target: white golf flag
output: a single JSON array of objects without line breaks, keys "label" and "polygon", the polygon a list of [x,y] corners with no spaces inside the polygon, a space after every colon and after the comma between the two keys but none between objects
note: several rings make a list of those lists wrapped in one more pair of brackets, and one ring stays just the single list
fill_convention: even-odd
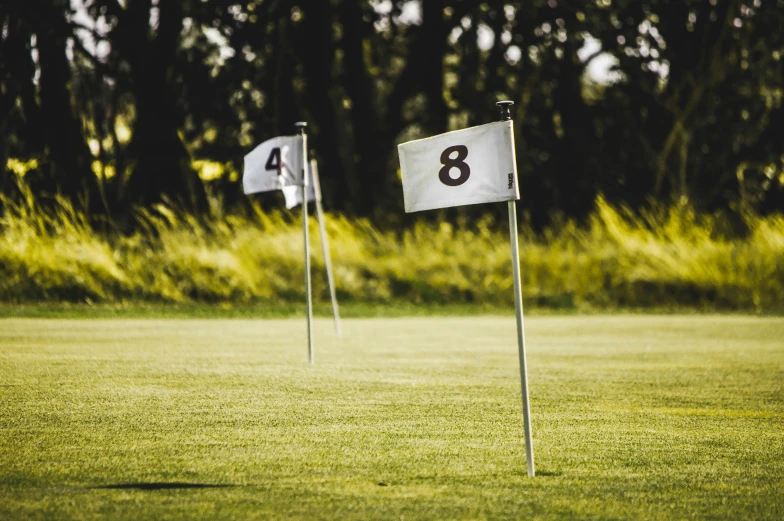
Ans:
[{"label": "white golf flag", "polygon": [[403,185],[405,211],[410,212],[465,205],[514,200],[519,199],[512,121],[501,121],[404,143],[398,146]]},{"label": "white golf flag", "polygon": [[[318,183],[318,174],[316,160],[312,158],[308,172],[307,185],[306,189],[308,202],[313,202],[317,200],[321,201],[321,195]],[[282,189],[284,195],[286,208],[290,209],[294,208],[302,203],[302,195],[301,186],[283,186]]]},{"label": "white golf flag", "polygon": [[244,157],[243,187],[245,194],[278,190],[285,186],[301,186],[303,177],[302,172],[302,136],[282,136],[265,141]]}]

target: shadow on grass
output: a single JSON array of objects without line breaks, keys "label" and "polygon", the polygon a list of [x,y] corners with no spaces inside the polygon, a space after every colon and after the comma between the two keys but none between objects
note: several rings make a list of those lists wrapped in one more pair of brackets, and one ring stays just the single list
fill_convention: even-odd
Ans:
[{"label": "shadow on grass", "polygon": [[125,489],[148,490],[181,489],[208,488],[222,488],[233,487],[236,485],[218,484],[192,483],[178,482],[153,482],[145,483],[127,483],[113,484],[91,487],[95,489]]},{"label": "shadow on grass", "polygon": [[537,477],[538,476],[548,477],[555,476],[562,476],[563,474],[562,472],[558,471],[541,470],[537,469],[535,473]]}]

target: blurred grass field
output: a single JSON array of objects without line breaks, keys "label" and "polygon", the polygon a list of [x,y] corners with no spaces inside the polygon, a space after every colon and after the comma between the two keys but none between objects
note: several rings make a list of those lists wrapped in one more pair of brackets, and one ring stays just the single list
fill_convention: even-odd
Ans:
[{"label": "blurred grass field", "polygon": [[526,477],[514,317],[353,319],[344,321],[345,338],[335,339],[329,319],[316,321],[316,366],[307,366],[304,320],[78,319],[2,319],[0,329],[0,519],[635,519],[640,520],[721,519],[781,520],[784,513],[784,318],[733,316],[536,316],[527,319],[526,326],[537,477]]},{"label": "blurred grass field", "polygon": [[[214,303],[230,306],[284,307],[303,301],[304,271],[302,233],[298,212],[262,212],[257,206],[248,214],[227,214],[218,200],[213,200],[211,213],[202,220],[161,205],[138,214],[142,225],[135,233],[117,234],[107,222],[105,231],[97,233],[87,217],[62,198],[42,206],[23,185],[21,198],[14,200],[0,194],[0,303],[167,303],[171,304]],[[654,205],[638,214],[598,199],[594,213],[582,224],[566,221],[536,234],[525,222],[521,227],[521,264],[524,301],[528,307],[586,311],[627,309],[662,310],[736,311],[779,314],[784,312],[784,215],[730,217],[700,214],[687,205],[674,206]],[[406,230],[382,231],[366,220],[329,215],[327,220],[339,301],[386,306],[405,304],[438,306],[458,303],[501,309],[511,307],[513,294],[507,224],[486,217],[473,222],[419,222]],[[316,223],[312,218],[314,296],[318,301],[329,302]]]}]

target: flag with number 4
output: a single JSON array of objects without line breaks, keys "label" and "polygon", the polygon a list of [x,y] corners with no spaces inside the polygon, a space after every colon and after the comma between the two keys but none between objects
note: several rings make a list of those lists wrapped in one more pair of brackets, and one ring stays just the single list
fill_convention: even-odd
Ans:
[{"label": "flag with number 4", "polygon": [[265,141],[244,157],[243,187],[245,194],[279,190],[286,186],[301,186],[303,181],[302,164],[302,136],[282,136]]},{"label": "flag with number 4", "polygon": [[501,121],[404,143],[398,146],[404,193],[405,211],[410,212],[465,205],[506,201],[519,199],[512,121]]}]

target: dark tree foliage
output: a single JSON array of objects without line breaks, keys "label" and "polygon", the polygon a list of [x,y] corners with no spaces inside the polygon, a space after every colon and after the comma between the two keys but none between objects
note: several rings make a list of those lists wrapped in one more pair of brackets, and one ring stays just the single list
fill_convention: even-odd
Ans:
[{"label": "dark tree foliage", "polygon": [[[225,177],[209,182],[231,202],[243,201],[238,179],[244,154],[260,141],[293,131],[293,122],[306,119],[329,208],[395,223],[403,211],[396,148],[400,142],[495,120],[497,100],[513,99],[523,208],[539,226],[556,214],[580,218],[590,211],[598,194],[636,208],[652,200],[687,200],[703,210],[772,211],[784,209],[784,0],[531,0],[525,1],[417,0],[11,0],[0,2],[0,165],[6,165],[0,188],[11,190],[13,159],[33,169],[26,176],[37,192],[57,192],[86,203],[92,212],[125,217],[135,207],[167,200],[199,212],[205,205],[205,187],[192,165],[201,159],[227,166]],[[473,215],[489,208],[469,208],[440,212],[439,217]]]}]

